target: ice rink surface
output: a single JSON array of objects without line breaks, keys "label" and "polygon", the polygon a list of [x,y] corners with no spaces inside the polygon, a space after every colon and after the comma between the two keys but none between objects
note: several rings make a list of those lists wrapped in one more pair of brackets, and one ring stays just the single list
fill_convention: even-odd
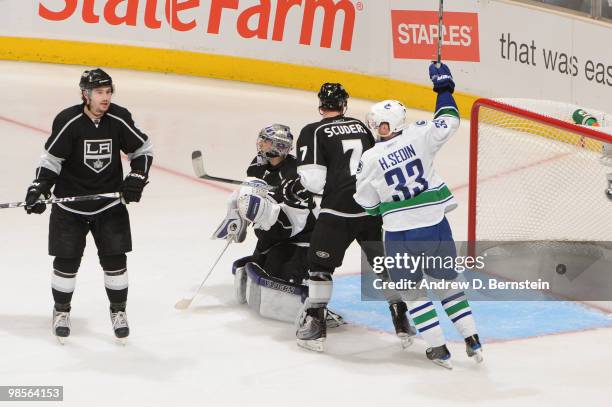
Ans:
[{"label": "ice rink surface", "polygon": [[[485,344],[485,365],[477,366],[466,358],[462,341],[449,343],[455,369],[449,372],[424,359],[425,344],[419,338],[410,350],[402,353],[395,335],[356,323],[329,331],[326,354],[315,354],[296,347],[293,326],[257,317],[233,300],[231,261],[250,253],[255,245],[252,234],[244,244],[231,246],[190,310],[179,312],[173,307],[178,299],[191,296],[224,243],[208,239],[224,215],[229,186],[199,181],[192,176],[190,154],[193,149],[203,149],[210,174],[240,179],[255,152],[255,138],[260,128],[275,121],[287,124],[297,133],[304,124],[319,120],[315,93],[233,82],[108,69],[118,87],[114,102],[130,109],[138,127],[153,139],[156,160],[141,203],[129,205],[135,250],[127,256],[130,284],[128,311],[132,334],[124,348],[114,341],[108,314],[108,303],[93,241],[90,237],[77,282],[72,314],[72,335],[62,347],[51,334],[51,259],[47,254],[48,211],[41,216],[27,216],[22,209],[0,210],[0,268],[0,331],[0,385],[64,385],[64,402],[44,405],[86,406],[331,406],[335,405],[486,406],[609,406],[612,389],[608,368],[612,363],[612,329],[604,328],[511,341],[497,341]],[[83,67],[9,62],[0,62],[0,175],[0,195],[2,202],[21,201],[32,178],[54,117],[61,109],[79,103],[78,79]],[[464,120],[460,131],[437,156],[437,167],[457,198],[461,206],[449,216],[457,241],[466,237],[468,145],[469,122]],[[359,272],[359,250],[352,246],[337,276]],[[371,102],[350,99],[348,115],[362,119]],[[410,120],[431,118],[431,112],[410,111]]]}]

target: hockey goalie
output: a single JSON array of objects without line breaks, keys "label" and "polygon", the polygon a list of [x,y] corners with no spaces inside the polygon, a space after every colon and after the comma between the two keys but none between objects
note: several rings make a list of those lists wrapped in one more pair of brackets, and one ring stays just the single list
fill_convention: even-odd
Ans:
[{"label": "hockey goalie", "polygon": [[[283,197],[282,189],[288,187],[297,177],[297,160],[290,152],[293,145],[293,136],[288,126],[279,123],[261,129],[256,142],[257,154],[247,169],[247,177],[239,191],[234,192],[229,198],[227,215],[212,237],[216,239],[230,239],[238,243],[245,241],[248,226],[252,224],[257,241],[253,254],[235,261],[232,268],[236,300],[240,303],[246,304],[261,316],[287,322],[294,322],[308,292],[306,281],[308,274],[307,254],[311,235],[318,213],[318,206],[310,193],[304,190],[299,199],[289,201]],[[327,320],[328,328],[343,324],[342,318],[333,312],[329,312]]]}]

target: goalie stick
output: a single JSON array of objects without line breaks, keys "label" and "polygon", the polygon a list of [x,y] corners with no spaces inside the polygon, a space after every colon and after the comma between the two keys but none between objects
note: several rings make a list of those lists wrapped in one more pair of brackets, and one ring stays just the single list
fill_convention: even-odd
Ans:
[{"label": "goalie stick", "polygon": [[199,293],[207,280],[212,273],[218,263],[229,246],[234,240],[233,238],[228,238],[227,242],[206,275],[198,288],[193,295],[189,298],[184,298],[178,301],[175,305],[175,309],[180,310],[184,310],[188,308]]},{"label": "goalie stick", "polygon": [[[212,176],[207,173],[204,167],[203,155],[201,151],[197,150],[192,152],[192,163],[194,171],[197,177],[203,179],[219,182],[232,184],[237,185],[251,185],[251,184],[236,180],[225,178]],[[268,188],[272,190],[272,187]]]},{"label": "goalie stick", "polygon": [[[35,203],[37,204],[41,203],[46,204],[53,204],[69,202],[74,202],[87,201],[98,200],[108,198],[121,198],[120,192],[112,192],[114,193],[109,193],[90,195],[79,196],[59,198],[54,198],[39,200]],[[25,207],[27,203],[23,202],[15,202],[11,203],[6,203],[0,204],[0,209],[11,208]]]},{"label": "goalie stick", "polygon": [[[256,186],[261,188],[262,186],[258,184],[254,184],[247,182],[226,178],[213,176],[208,174],[205,169],[204,164],[203,154],[200,150],[196,150],[192,152],[192,164],[195,174],[198,178],[213,181],[231,184],[235,185],[248,186]],[[276,188],[272,186],[266,186],[266,189],[270,190],[270,191]],[[322,195],[313,193],[313,196],[317,197],[321,197]]]}]

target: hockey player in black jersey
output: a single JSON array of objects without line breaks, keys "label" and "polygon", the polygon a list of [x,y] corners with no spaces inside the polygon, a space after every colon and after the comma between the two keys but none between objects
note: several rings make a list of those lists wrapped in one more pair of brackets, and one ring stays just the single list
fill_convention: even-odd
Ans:
[{"label": "hockey player in black jersey", "polygon": [[[128,285],[126,255],[132,248],[129,216],[125,204],[139,202],[148,178],[153,156],[151,143],[148,137],[136,127],[128,110],[111,102],[114,90],[112,78],[100,68],[83,72],[79,83],[82,103],[68,108],[59,113],[53,122],[51,135],[47,141],[33,183],[28,187],[25,200],[27,214],[45,212],[46,206],[36,201],[42,197],[48,198],[53,193],[57,197],[63,197],[114,192],[121,192],[122,199],[106,199],[94,201],[65,203],[54,205],[51,210],[49,229],[49,254],[53,257],[52,292],[54,300],[53,319],[53,333],[61,340],[70,334],[70,322],[71,300],[75,288],[76,278],[85,246],[87,233],[91,232],[98,250],[99,260],[104,272],[105,287],[110,303],[110,316],[113,329],[117,338],[125,338],[130,334],[126,313]],[[127,154],[132,169],[124,179],[120,152]]]},{"label": "hockey player in black jersey", "polygon": [[[298,170],[299,177],[285,183],[283,190],[286,199],[297,199],[307,191],[323,194],[320,213],[312,235],[308,257],[310,267],[309,276],[309,297],[305,305],[296,334],[298,345],[312,350],[323,351],[323,344],[326,337],[325,318],[332,291],[332,273],[342,264],[345,252],[354,239],[361,244],[371,265],[375,256],[384,256],[382,243],[374,245],[362,245],[366,242],[382,242],[382,223],[380,218],[368,217],[365,211],[354,200],[357,169],[362,153],[374,146],[375,140],[369,129],[359,120],[345,116],[349,95],[340,83],[324,83],[318,93],[319,111],[323,120],[304,126],[297,140]],[[396,332],[408,346],[415,331],[408,323],[405,304],[397,293],[387,292],[388,299]]]}]

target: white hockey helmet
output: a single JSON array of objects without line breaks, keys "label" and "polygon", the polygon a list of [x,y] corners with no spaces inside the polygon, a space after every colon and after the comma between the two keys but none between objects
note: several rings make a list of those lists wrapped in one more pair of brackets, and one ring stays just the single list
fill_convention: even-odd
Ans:
[{"label": "white hockey helmet", "polygon": [[[384,100],[373,105],[366,116],[366,121],[367,125],[374,134],[378,141],[382,137],[388,137],[392,134],[401,132],[406,126],[406,108],[402,103],[396,100]],[[383,136],[378,132],[381,124],[388,123],[390,130],[390,134]]]}]

